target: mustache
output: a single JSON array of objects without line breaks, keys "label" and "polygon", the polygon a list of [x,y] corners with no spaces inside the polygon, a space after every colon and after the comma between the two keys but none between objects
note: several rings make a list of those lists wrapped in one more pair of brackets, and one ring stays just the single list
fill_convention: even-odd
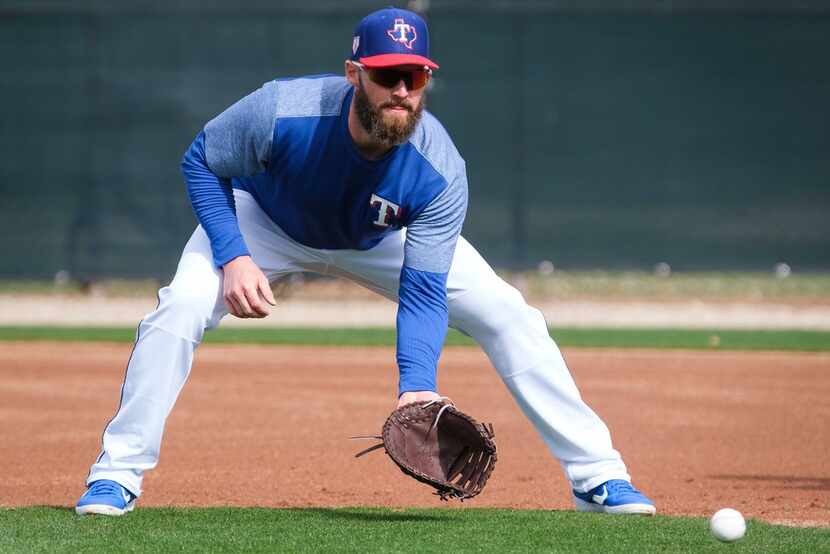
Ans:
[{"label": "mustache", "polygon": [[380,105],[380,109],[387,108],[392,108],[401,107],[405,109],[410,112],[414,112],[414,109],[409,103],[405,102],[386,102]]}]

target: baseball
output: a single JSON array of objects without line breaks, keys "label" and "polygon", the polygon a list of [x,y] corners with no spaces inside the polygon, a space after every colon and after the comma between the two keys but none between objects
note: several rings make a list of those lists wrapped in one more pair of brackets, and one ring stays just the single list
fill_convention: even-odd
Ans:
[{"label": "baseball", "polygon": [[724,508],[717,511],[711,518],[709,522],[709,528],[714,537],[723,542],[731,542],[736,541],[744,537],[746,530],[746,524],[743,516],[739,511],[729,508]]}]

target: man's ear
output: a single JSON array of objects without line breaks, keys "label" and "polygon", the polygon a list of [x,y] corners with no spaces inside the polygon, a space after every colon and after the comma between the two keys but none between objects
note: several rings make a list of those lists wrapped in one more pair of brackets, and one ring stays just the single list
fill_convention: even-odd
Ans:
[{"label": "man's ear", "polygon": [[344,63],[345,76],[348,81],[354,86],[359,86],[359,75],[358,77],[359,70],[356,66],[350,63],[348,59]]}]

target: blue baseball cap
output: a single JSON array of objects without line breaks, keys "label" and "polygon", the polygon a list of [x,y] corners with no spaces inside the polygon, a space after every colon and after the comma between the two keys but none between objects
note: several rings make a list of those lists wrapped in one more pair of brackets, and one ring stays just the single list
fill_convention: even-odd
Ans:
[{"label": "blue baseball cap", "polygon": [[440,67],[429,58],[429,36],[426,22],[414,12],[390,7],[371,13],[359,23],[354,33],[351,60],[372,68],[376,68],[406,65],[418,65],[436,69]]}]

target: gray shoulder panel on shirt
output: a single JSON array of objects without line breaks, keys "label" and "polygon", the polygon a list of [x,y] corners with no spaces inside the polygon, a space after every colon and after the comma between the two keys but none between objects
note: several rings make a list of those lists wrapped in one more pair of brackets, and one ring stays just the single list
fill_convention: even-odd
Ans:
[{"label": "gray shoulder panel on shirt", "polygon": [[339,115],[341,110],[343,101],[351,86],[344,77],[334,76],[327,77],[301,78],[275,82],[279,88],[276,109],[276,117],[298,117],[331,116]]},{"label": "gray shoulder panel on shirt", "polygon": [[247,176],[263,171],[269,160],[274,127],[277,86],[276,82],[270,82],[237,102],[205,125],[205,153],[209,169],[218,176],[225,178]]},{"label": "gray shoulder panel on shirt", "polygon": [[458,237],[461,231],[466,213],[468,196],[466,176],[462,175],[455,180],[430,203],[407,228],[404,265],[417,270],[438,273],[446,273],[450,269]]},{"label": "gray shoulder panel on shirt", "polygon": [[350,87],[344,77],[326,76],[272,81],[240,100],[205,125],[205,149],[208,166],[217,176],[226,178],[248,176],[264,171],[270,159],[275,124],[279,117],[309,117],[335,115],[339,114],[343,100]]},{"label": "gray shoulder panel on shirt", "polygon": [[424,111],[421,121],[408,141],[433,167],[447,182],[451,183],[459,175],[465,175],[465,164],[446,130],[437,119],[429,111]]},{"label": "gray shoulder panel on shirt", "polygon": [[446,131],[432,115],[425,112],[420,125],[409,141],[444,179],[448,186],[431,201],[408,227],[405,249],[405,265],[417,270],[438,273],[446,273],[450,269],[457,241],[466,215],[468,196],[468,187],[465,164]]}]

